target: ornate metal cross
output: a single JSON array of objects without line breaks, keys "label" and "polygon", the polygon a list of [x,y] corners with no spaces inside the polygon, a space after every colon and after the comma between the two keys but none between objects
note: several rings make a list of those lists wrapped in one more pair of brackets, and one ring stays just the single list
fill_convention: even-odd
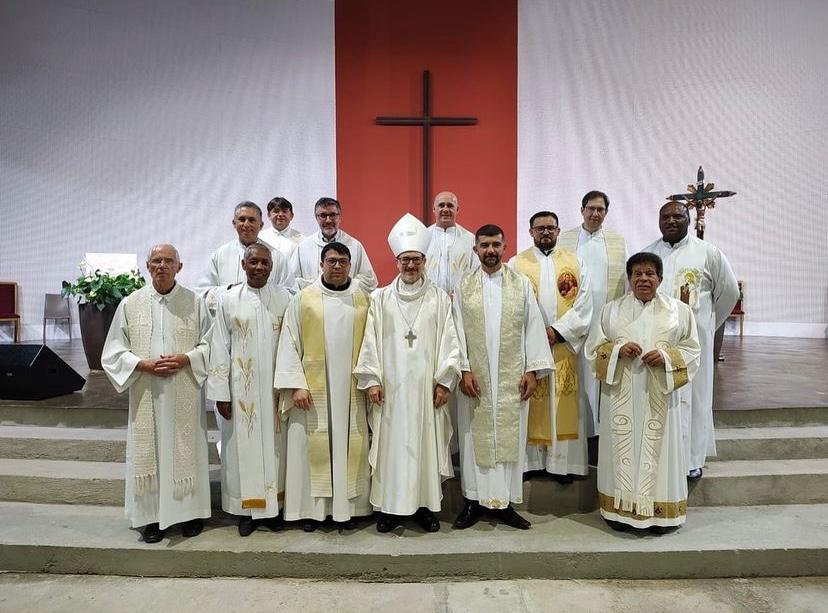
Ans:
[{"label": "ornate metal cross", "polygon": [[404,337],[407,341],[408,339],[409,348],[413,348],[413,342],[417,337],[413,332],[413,331],[409,329],[408,334]]},{"label": "ornate metal cross", "polygon": [[695,225],[697,237],[703,240],[705,228],[705,211],[709,208],[714,208],[716,199],[720,197],[728,197],[736,195],[736,192],[730,191],[713,191],[715,186],[713,183],[704,184],[704,172],[701,166],[698,169],[696,185],[692,184],[688,185],[688,193],[684,194],[676,194],[668,196],[668,200],[686,201],[688,208],[694,208],[696,212],[696,223]]},{"label": "ornate metal cross", "polygon": [[385,126],[422,126],[423,132],[423,177],[422,181],[423,189],[423,211],[422,220],[427,226],[429,221],[431,192],[430,179],[430,133],[432,126],[463,126],[474,125],[478,122],[476,117],[451,117],[431,116],[430,93],[430,71],[424,69],[422,79],[423,86],[422,93],[422,116],[379,116],[375,118],[375,124]]}]

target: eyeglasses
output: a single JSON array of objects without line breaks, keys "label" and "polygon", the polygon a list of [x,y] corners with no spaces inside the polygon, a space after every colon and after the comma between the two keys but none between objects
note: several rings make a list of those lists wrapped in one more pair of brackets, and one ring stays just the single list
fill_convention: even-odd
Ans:
[{"label": "eyeglasses", "polygon": [[327,219],[333,220],[340,217],[340,213],[319,213],[321,214],[316,214],[316,218],[323,221]]},{"label": "eyeglasses", "polygon": [[347,258],[343,258],[339,259],[335,258],[325,258],[324,264],[332,268],[339,266],[340,267],[345,267],[350,264],[350,260]]},{"label": "eyeglasses", "polygon": [[530,229],[540,234],[547,233],[553,233],[559,230],[559,226],[536,226]]},{"label": "eyeglasses", "polygon": [[588,206],[583,209],[589,214],[597,214],[602,215],[606,214],[607,210],[606,208],[602,207],[594,207]]},{"label": "eyeglasses", "polygon": [[404,257],[397,258],[399,263],[406,267],[410,264],[414,264],[415,266],[419,266],[424,262],[424,258],[419,256],[411,257],[406,256]]}]

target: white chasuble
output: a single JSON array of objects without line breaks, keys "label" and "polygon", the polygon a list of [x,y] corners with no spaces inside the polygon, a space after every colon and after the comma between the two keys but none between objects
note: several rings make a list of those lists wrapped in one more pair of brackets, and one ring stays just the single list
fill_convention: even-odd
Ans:
[{"label": "white chasuble", "polygon": [[457,399],[461,464],[461,487],[465,498],[479,501],[485,508],[504,509],[511,503],[522,503],[528,408],[528,402],[520,399],[519,384],[525,372],[535,372],[538,378],[545,378],[552,369],[552,358],[543,322],[531,285],[527,279],[505,266],[490,275],[480,270],[465,277],[455,296],[453,308],[461,349],[461,370],[474,374],[481,388],[480,398],[470,398],[458,391]]},{"label": "white chasuble", "polygon": [[[543,437],[547,442],[532,443],[532,420],[530,420],[525,471],[545,470],[553,474],[588,475],[587,446],[587,414],[579,410],[577,393],[578,383],[577,356],[588,334],[592,315],[591,280],[588,275],[579,273],[583,265],[569,250],[555,248],[547,254],[533,246],[510,260],[509,265],[530,278],[536,291],[537,301],[546,327],[551,326],[566,340],[553,346],[556,374],[549,377],[547,386],[540,385],[532,402],[537,402],[536,398],[545,398],[547,430]],[[574,408],[574,425],[565,431],[560,428],[564,408],[567,415]],[[567,263],[574,258],[577,263],[577,275],[569,270],[574,267]],[[567,407],[559,406],[560,399],[566,395]],[[564,423],[571,424],[573,419],[566,419]]]},{"label": "white chasuble", "polygon": [[[616,232],[602,228],[592,233],[580,226],[561,233],[557,245],[577,253],[578,258],[582,265],[582,270],[590,279],[592,298],[592,316],[590,326],[591,331],[599,324],[601,312],[605,304],[624,295],[627,287],[626,266],[627,255],[624,237]],[[586,421],[587,437],[598,435],[601,384],[592,374],[591,366],[582,347],[578,355],[579,389],[578,388],[580,410],[587,412],[591,418]]]},{"label": "white chasuble", "polygon": [[457,225],[444,229],[435,224],[428,227],[431,238],[426,259],[426,271],[432,282],[452,296],[459,285],[461,280],[465,274],[477,270],[480,266],[480,262],[473,249],[475,243],[474,234],[461,226]]},{"label": "white chasuble", "polygon": [[[196,292],[203,297],[211,314],[215,314],[218,299],[223,292],[227,291],[228,286],[246,283],[246,275],[241,266],[245,248],[237,238],[223,245],[211,254],[209,265],[207,270],[199,280],[195,288]],[[273,266],[268,284],[275,286],[282,286],[293,292],[296,286],[296,282],[291,272],[288,259],[271,246],[271,255],[273,262]]]},{"label": "white chasuble", "polygon": [[[364,334],[369,298],[354,281],[344,290],[328,289],[318,280],[295,296],[288,309],[276,367],[275,386],[282,391],[281,407],[282,419],[287,421],[287,467],[284,515],[290,521],[309,519],[322,521],[329,517],[338,522],[371,514],[372,508],[369,501],[370,471],[368,460],[368,443],[367,404],[364,393],[356,389],[356,381],[352,373]],[[292,393],[296,389],[310,390],[312,407],[306,411],[293,406]]]},{"label": "white chasuble", "polygon": [[372,474],[370,501],[375,510],[396,515],[412,515],[420,506],[439,512],[442,498],[441,482],[454,474],[449,448],[451,426],[446,406],[435,410],[433,402],[434,387],[439,384],[453,390],[459,376],[460,356],[457,336],[448,295],[426,278],[407,286],[398,276],[392,284],[373,292],[362,346],[355,371],[360,389],[381,385],[385,395],[382,406],[372,406],[370,421],[372,436],[369,458]]},{"label": "white chasuble", "polygon": [[699,370],[691,385],[682,391],[682,402],[686,405],[683,411],[683,433],[688,454],[688,470],[703,467],[707,455],[716,455],[713,416],[713,384],[714,368],[713,341],[715,332],[724,322],[732,310],[738,297],[737,281],[728,261],[719,249],[710,243],[689,234],[673,246],[660,239],[645,249],[660,256],[663,262],[663,281],[658,290],[675,298],[680,298],[682,285],[689,289],[689,305],[694,313],[701,350]]},{"label": "white chasuble", "polygon": [[273,387],[274,365],[283,316],[291,296],[285,288],[266,285],[258,290],[245,283],[223,293],[219,301],[212,333],[210,367],[206,394],[210,400],[231,402],[231,418],[221,423],[222,457],[222,509],[234,515],[246,515],[256,519],[271,518],[278,514],[284,486],[284,433],[278,428]]},{"label": "white chasuble", "polygon": [[339,242],[347,246],[351,253],[351,275],[354,281],[358,283],[365,292],[372,292],[377,286],[377,279],[367,254],[359,241],[341,230],[329,241],[325,240],[320,232],[306,236],[294,252],[289,263],[291,272],[298,283],[299,289],[306,287],[315,281],[320,276],[321,252],[324,246],[330,242]]},{"label": "white chasuble", "polygon": [[[127,436],[125,512],[133,528],[159,522],[160,529],[193,519],[210,517],[210,490],[208,466],[206,414],[204,410],[201,388],[207,376],[209,348],[205,337],[209,329],[209,318],[203,303],[193,292],[177,284],[168,294],[161,295],[150,286],[143,287],[120,302],[109,330],[102,355],[103,369],[118,392],[131,390]],[[137,371],[139,361],[179,353],[187,354],[190,364],[171,377],[162,377]]]},{"label": "white chasuble", "polygon": [[[630,294],[604,306],[599,327],[590,335],[587,351],[597,376],[608,389],[609,401],[602,418],[599,445],[598,489],[600,512],[604,518],[642,528],[653,526],[676,526],[683,523],[686,517],[687,469],[681,431],[679,388],[685,386],[698,368],[699,346],[694,317],[689,308],[678,300],[659,294],[645,305]],[[627,342],[639,343],[644,353],[658,349],[665,362],[665,366],[649,367],[639,358],[621,358],[619,350]]]},{"label": "white chasuble", "polygon": [[288,227],[281,231],[276,230],[272,225],[261,230],[257,238],[281,254],[289,265],[290,260],[299,243],[304,239],[303,235],[295,229]]}]

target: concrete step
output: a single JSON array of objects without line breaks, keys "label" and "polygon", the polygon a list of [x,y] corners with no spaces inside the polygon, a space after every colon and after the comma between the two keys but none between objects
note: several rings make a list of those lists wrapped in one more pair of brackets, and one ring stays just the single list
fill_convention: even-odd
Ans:
[{"label": "concrete step", "polygon": [[[55,406],[43,404],[3,401],[0,405],[0,426],[30,426],[105,429],[126,429],[128,420],[128,408],[124,407],[112,408],[101,406]],[[215,417],[212,410],[207,410],[207,428],[216,429]]]},{"label": "concrete step", "polygon": [[772,427],[805,426],[823,426],[828,425],[828,407],[791,407],[789,408],[748,409],[717,409],[713,411],[715,428]]},{"label": "concrete step", "polygon": [[369,519],[356,530],[347,532],[324,527],[311,535],[293,527],[278,533],[261,530],[246,538],[239,538],[234,520],[221,513],[209,521],[202,535],[186,540],[174,527],[160,544],[143,544],[137,531],[129,530],[120,507],[46,505],[2,502],[0,508],[0,571],[175,577],[223,576],[244,577],[279,577],[389,581],[428,581],[434,578],[483,579],[541,578],[546,579],[632,579],[828,575],[828,531],[825,527],[828,505],[790,505],[775,507],[705,508],[689,510],[688,523],[675,533],[659,537],[648,534],[615,533],[604,524],[597,512],[559,516],[526,514],[533,524],[532,530],[520,531],[484,520],[466,531],[452,530],[445,520],[439,533],[424,533],[410,524],[389,534],[378,534]]},{"label": "concrete step", "polygon": [[802,426],[800,427],[760,427],[738,428],[720,428],[716,430],[717,457],[709,459],[722,460],[804,459],[828,458],[828,426]]},{"label": "concrete step", "polygon": [[[691,485],[688,503],[692,506],[742,506],[766,504],[805,504],[828,503],[828,459],[801,459],[795,460],[722,461],[710,463],[702,479]],[[116,505],[123,504],[125,466],[121,463],[54,460],[0,459],[0,500],[42,503]],[[519,508],[535,513],[567,513],[591,511],[596,508],[595,472],[589,478],[564,486],[544,477],[534,478],[524,483],[524,501]],[[464,506],[458,477],[445,482],[443,507],[450,513],[458,513]],[[213,472],[213,504],[219,500],[217,466]]]},{"label": "concrete step", "polygon": [[[0,426],[0,458],[17,459],[68,460],[106,462],[124,462],[126,450],[126,428],[107,429],[31,426]],[[219,439],[219,431],[208,431],[210,462],[218,465],[219,461],[216,443]]]}]

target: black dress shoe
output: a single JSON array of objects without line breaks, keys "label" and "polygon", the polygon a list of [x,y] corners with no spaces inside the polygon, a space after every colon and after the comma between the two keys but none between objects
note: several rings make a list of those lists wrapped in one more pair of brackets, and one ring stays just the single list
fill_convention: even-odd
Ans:
[{"label": "black dress shoe", "polygon": [[630,529],[632,527],[627,524],[613,520],[605,519],[606,524],[615,531],[624,532]]},{"label": "black dress shoe", "polygon": [[198,535],[202,532],[203,528],[203,522],[201,518],[198,518],[182,523],[182,535],[185,537],[194,537]]},{"label": "black dress shoe", "polygon": [[354,530],[358,528],[357,523],[355,519],[351,518],[343,522],[337,522],[338,526],[343,530]]},{"label": "black dress shoe", "polygon": [[573,476],[566,474],[567,475],[551,474],[551,476],[554,480],[560,484],[564,485],[573,484],[574,480]]},{"label": "black dress shoe", "polygon": [[285,525],[284,519],[281,513],[275,517],[266,519],[263,522],[269,529],[275,532],[280,531],[284,529]]},{"label": "black dress shoe", "polygon": [[433,513],[433,512],[425,507],[421,507],[414,515],[415,521],[419,524],[421,528],[427,532],[438,532],[440,529],[440,525],[439,521]]},{"label": "black dress shoe", "polygon": [[308,533],[316,531],[320,527],[321,522],[311,519],[307,519],[302,521],[302,527],[303,531]]},{"label": "black dress shoe", "polygon": [[517,513],[510,504],[506,509],[495,510],[494,514],[500,522],[512,527],[523,530],[527,530],[531,527],[531,523]]},{"label": "black dress shoe", "polygon": [[391,531],[401,524],[400,518],[401,517],[385,513],[378,513],[376,528],[379,533],[386,533]]},{"label": "black dress shoe", "polygon": [[702,468],[697,468],[689,471],[688,476],[687,474],[687,479],[691,481],[695,481],[701,478],[703,474]]},{"label": "black dress shoe", "polygon": [[146,543],[156,543],[161,541],[164,537],[164,531],[159,529],[159,523],[152,523],[145,526],[143,533],[143,541]]},{"label": "black dress shoe", "polygon": [[648,529],[649,532],[656,535],[664,535],[673,532],[678,529],[678,526],[661,526],[655,525],[657,526],[650,526]]},{"label": "black dress shoe", "polygon": [[256,529],[256,521],[249,516],[241,516],[239,520],[238,527],[239,536],[244,537],[251,535]]},{"label": "black dress shoe", "polygon": [[454,522],[453,527],[457,529],[466,529],[476,524],[482,516],[483,511],[478,501],[472,500],[467,500],[464,508]]}]

